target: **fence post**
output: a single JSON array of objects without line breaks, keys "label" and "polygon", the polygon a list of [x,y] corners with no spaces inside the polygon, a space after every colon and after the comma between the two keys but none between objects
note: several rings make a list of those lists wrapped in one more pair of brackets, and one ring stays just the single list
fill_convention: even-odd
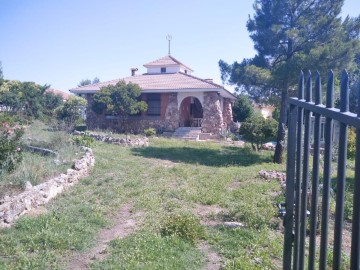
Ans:
[{"label": "fence post", "polygon": [[[339,143],[338,166],[337,175],[336,198],[335,222],[334,231],[334,239],[333,262],[333,269],[335,270],[340,269],[341,263],[341,255],[342,233],[343,229],[344,209],[345,184],[346,176],[347,143],[348,125],[340,122]],[[342,74],[341,82],[340,103],[340,112],[349,112],[349,94],[348,79],[348,75],[345,70]]]},{"label": "fence post", "polygon": [[[323,185],[322,208],[321,233],[320,252],[319,269],[324,270],[327,268],[328,240],[328,228],[330,200],[330,186],[332,166],[331,167],[332,157],[332,153],[333,143],[332,139],[333,129],[333,119],[327,116],[325,126],[325,139],[324,162],[324,174]],[[330,71],[328,77],[327,85],[326,102],[326,109],[332,109],[334,105],[334,76],[333,71]]]},{"label": "fence post", "polygon": [[[359,254],[360,246],[360,131],[359,127],[356,131],[356,146],[355,169],[354,187],[353,202],[353,206],[352,229],[352,233],[351,254],[351,269],[360,269],[360,252]],[[358,94],[358,108],[357,117],[360,118],[360,85],[359,83]]]},{"label": "fence post", "polygon": [[[295,217],[294,240],[294,259],[293,268],[294,270],[298,269],[299,265],[299,255],[300,233],[300,223],[301,189],[302,170],[301,168],[303,153],[303,144],[302,139],[303,127],[303,123],[304,109],[298,106],[297,127],[297,141],[296,146],[297,144],[296,157],[296,171],[295,194]],[[304,75],[301,70],[300,79],[299,77],[298,97],[299,101],[304,99]]]},{"label": "fence post", "polygon": [[[321,114],[315,114],[314,135],[313,160],[312,188],[311,203],[311,208],[310,215],[311,213],[310,224],[310,233],[309,250],[309,254],[308,269],[313,270],[315,266],[316,239],[316,235],[318,204],[318,200],[319,172],[320,150],[320,122]],[[321,105],[321,97],[322,99],[321,90],[321,80],[319,72],[316,73],[315,88],[315,105]]]},{"label": "fence post", "polygon": [[295,158],[294,160],[296,145],[296,125],[297,111],[297,107],[293,105],[290,105],[290,110],[288,132],[287,162],[286,188],[286,200],[285,204],[286,212],[284,219],[285,228],[284,237],[283,263],[283,270],[291,270],[292,251],[293,233],[293,219],[294,197],[294,191],[295,169]]}]

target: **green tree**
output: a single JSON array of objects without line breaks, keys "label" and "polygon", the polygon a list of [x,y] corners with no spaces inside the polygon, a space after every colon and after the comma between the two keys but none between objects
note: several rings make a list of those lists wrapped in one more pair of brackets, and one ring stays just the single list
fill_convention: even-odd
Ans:
[{"label": "green tree", "polygon": [[14,118],[9,116],[5,113],[1,113],[0,116],[0,175],[5,172],[11,171],[15,169],[17,164],[21,161],[22,157],[22,152],[23,144],[21,138],[24,133],[24,128],[17,123]]},{"label": "green tree", "polygon": [[87,102],[84,98],[73,96],[72,96],[62,105],[64,106],[59,107],[56,112],[57,114],[58,119],[62,120],[66,123],[68,127],[72,128],[74,125],[81,124],[84,120],[85,110],[87,103]]},{"label": "green tree", "polygon": [[331,1],[325,0],[302,1],[294,0],[255,0],[254,5],[255,15],[247,21],[247,28],[254,43],[257,54],[253,59],[245,59],[240,63],[235,62],[231,66],[220,59],[219,64],[223,80],[236,85],[239,91],[246,91],[253,100],[280,105],[280,117],[277,138],[277,144],[274,157],[274,162],[281,163],[284,146],[287,115],[287,100],[289,93],[295,91],[299,73],[301,69],[308,70],[315,68],[325,75],[330,68],[336,71],[345,68],[353,68],[355,54],[359,52],[360,43],[359,39],[360,17],[354,18],[347,17],[342,21],[340,14],[344,0],[335,0]]},{"label": "green tree", "polygon": [[95,84],[100,82],[100,79],[97,77],[95,77],[92,82],[90,79],[85,79],[81,80],[79,84],[78,83],[78,87],[84,86],[92,84]]},{"label": "green tree", "polygon": [[78,87],[85,86],[86,85],[90,85],[92,83],[90,79],[84,79],[80,81],[78,85]]},{"label": "green tree", "polygon": [[139,101],[138,99],[141,93],[141,88],[137,84],[129,83],[127,85],[125,81],[120,81],[115,85],[110,85],[101,88],[101,90],[96,93],[93,98],[94,102],[92,107],[93,111],[99,114],[104,112],[120,116],[124,120],[129,115],[133,115],[147,110],[147,104],[143,101]]},{"label": "green tree", "polygon": [[241,124],[240,130],[240,134],[244,136],[242,137],[249,142],[250,142],[254,150],[258,151],[265,142],[275,139],[276,135],[277,124],[278,124],[276,120],[272,119],[266,119],[259,113],[255,113]]},{"label": "green tree", "polygon": [[100,79],[97,77],[95,77],[92,82],[92,84],[95,84],[100,82]]},{"label": "green tree", "polygon": [[45,92],[42,97],[41,103],[43,108],[42,111],[43,114],[47,116],[53,117],[56,116],[55,110],[59,107],[63,105],[63,98],[61,95],[55,94],[51,92]]},{"label": "green tree", "polygon": [[248,96],[240,94],[241,95],[237,95],[237,99],[234,104],[233,107],[233,117],[234,121],[244,122],[242,121],[244,121],[253,114],[254,110],[252,105],[248,97]]},{"label": "green tree", "polygon": [[13,112],[24,115],[26,117],[32,117],[36,118],[40,117],[43,113],[43,96],[47,88],[49,88],[49,85],[42,86],[32,82],[8,81],[5,80],[0,86],[0,104],[9,107]]}]

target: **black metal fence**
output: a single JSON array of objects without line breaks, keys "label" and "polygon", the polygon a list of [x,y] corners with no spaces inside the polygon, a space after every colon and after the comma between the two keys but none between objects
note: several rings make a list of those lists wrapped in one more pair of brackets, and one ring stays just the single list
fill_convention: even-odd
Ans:
[{"label": "black metal fence", "polygon": [[[304,269],[306,264],[310,270],[315,268],[317,262],[320,269],[327,269],[328,263],[329,249],[333,250],[332,263],[333,269],[341,269],[342,259],[342,241],[344,218],[344,208],[347,154],[347,142],[348,126],[356,127],[356,149],[353,203],[351,254],[350,264],[351,269],[360,269],[360,101],[358,101],[358,110],[357,115],[349,112],[349,83],[348,75],[345,70],[342,74],[340,90],[340,109],[334,108],[334,75],[331,71],[328,77],[326,95],[326,105],[322,105],[322,95],[320,73],[315,74],[315,102],[312,101],[313,92],[311,73],[309,72],[304,86],[304,75],[301,73],[297,98],[289,98],[289,110],[287,164],[286,201],[285,205],[286,213],[284,220],[285,227],[283,265],[283,269]],[[332,166],[337,167],[334,232],[333,244],[329,245],[329,228],[330,210],[332,171]],[[333,120],[339,121],[339,129],[338,156],[333,158]],[[325,147],[322,155],[320,155],[320,117],[326,117],[325,128]],[[322,182],[322,191],[319,195],[320,162],[321,158],[323,167]],[[316,242],[318,225],[320,229],[320,248]],[[313,133],[310,128],[312,114],[314,114],[315,122]],[[310,153],[312,134],[313,136],[312,167]],[[311,209],[307,209],[309,201]],[[360,88],[358,96],[360,100]],[[337,164],[333,163],[336,158]]]}]

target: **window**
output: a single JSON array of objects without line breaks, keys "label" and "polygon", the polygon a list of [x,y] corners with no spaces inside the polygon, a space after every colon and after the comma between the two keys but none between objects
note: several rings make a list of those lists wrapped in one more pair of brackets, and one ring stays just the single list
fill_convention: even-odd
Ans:
[{"label": "window", "polygon": [[152,116],[160,116],[161,110],[161,98],[160,94],[148,94],[147,97],[147,103],[148,107],[147,111],[147,115]]},{"label": "window", "polygon": [[161,73],[166,73],[166,67],[161,67]]}]

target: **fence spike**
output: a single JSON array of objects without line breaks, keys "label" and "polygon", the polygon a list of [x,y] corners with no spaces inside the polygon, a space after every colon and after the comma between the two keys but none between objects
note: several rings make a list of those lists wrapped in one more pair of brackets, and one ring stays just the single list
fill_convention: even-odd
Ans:
[{"label": "fence spike", "polygon": [[299,79],[298,97],[298,99],[304,99],[304,75],[303,71],[301,71]]},{"label": "fence spike", "polygon": [[341,80],[340,99],[340,111],[343,112],[348,112],[349,110],[349,83],[348,74],[346,70],[345,69],[342,73]]},{"label": "fence spike", "polygon": [[329,108],[333,108],[334,106],[334,74],[332,70],[330,70],[328,76],[327,86],[326,101],[326,107]]},{"label": "fence spike", "polygon": [[315,88],[315,105],[323,104],[322,103],[322,96],[321,83],[321,79],[319,71],[316,71]]},{"label": "fence spike", "polygon": [[312,84],[311,75],[311,71],[309,70],[307,74],[306,87],[306,96],[305,98],[307,102],[311,102],[312,100]]}]

